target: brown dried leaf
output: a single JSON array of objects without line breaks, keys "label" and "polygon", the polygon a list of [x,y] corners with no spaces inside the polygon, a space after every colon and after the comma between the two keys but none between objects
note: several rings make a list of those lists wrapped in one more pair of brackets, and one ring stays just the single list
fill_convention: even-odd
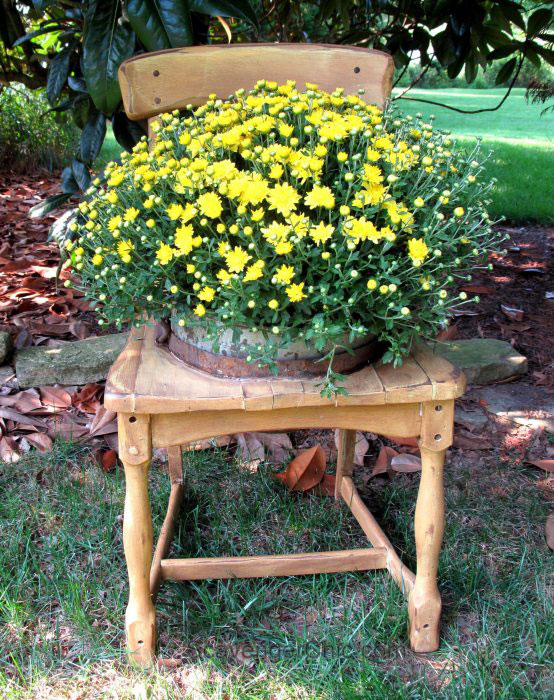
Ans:
[{"label": "brown dried leaf", "polygon": [[275,478],[281,481],[292,491],[306,491],[312,488],[321,481],[325,472],[326,464],[326,460],[324,451],[318,443],[317,445],[298,454],[287,467],[284,473],[275,474]]},{"label": "brown dried leaf", "polygon": [[475,435],[467,436],[459,434],[454,434],[453,447],[464,448],[470,450],[482,450],[493,449],[493,445],[485,439]]},{"label": "brown dried leaf", "polygon": [[9,408],[0,406],[0,417],[19,423],[25,424],[32,425],[43,428],[47,428],[47,424],[42,420],[28,415],[24,415],[20,413]]},{"label": "brown dried leaf", "polygon": [[370,478],[380,474],[388,474],[391,479],[394,475],[391,466],[391,460],[400,454],[393,448],[389,446],[383,446],[380,451],[377,459],[372,471]]},{"label": "brown dried leaf", "polygon": [[527,459],[526,461],[530,464],[544,470],[548,472],[554,473],[554,459]]},{"label": "brown dried leaf", "polygon": [[45,433],[34,432],[26,435],[27,441],[41,452],[50,452],[53,446],[53,442],[49,435]]},{"label": "brown dried leaf", "polygon": [[[364,466],[364,459],[369,449],[369,442],[361,432],[356,432],[356,437],[354,457],[354,464],[360,466]],[[340,432],[337,428],[334,432],[334,440],[337,452],[339,450],[339,436]]]},{"label": "brown dried leaf", "polygon": [[550,513],[546,521],[545,526],[545,533],[547,545],[550,549],[554,551],[554,513]]},{"label": "brown dried leaf", "polygon": [[46,386],[44,387],[40,387],[40,392],[43,404],[52,408],[65,410],[72,405],[72,397],[65,389],[58,387],[50,387]]},{"label": "brown dried leaf", "polygon": [[421,471],[421,458],[415,455],[403,453],[392,458],[391,463],[391,467],[394,471],[402,473],[412,473]]},{"label": "brown dried leaf", "polygon": [[522,321],[524,316],[524,312],[519,309],[501,304],[500,307],[502,311],[506,317],[513,321]]},{"label": "brown dried leaf", "polygon": [[99,466],[106,472],[110,472],[114,470],[117,464],[117,453],[113,450],[108,450],[98,449],[94,451],[94,457]]},{"label": "brown dried leaf", "polygon": [[252,470],[256,470],[258,465],[265,459],[265,452],[263,444],[255,437],[253,433],[241,433],[234,436],[237,443],[237,455],[242,466]]},{"label": "brown dried leaf", "polygon": [[8,463],[12,463],[16,462],[20,459],[21,455],[18,445],[14,438],[8,437],[2,437],[0,440],[0,460]]}]

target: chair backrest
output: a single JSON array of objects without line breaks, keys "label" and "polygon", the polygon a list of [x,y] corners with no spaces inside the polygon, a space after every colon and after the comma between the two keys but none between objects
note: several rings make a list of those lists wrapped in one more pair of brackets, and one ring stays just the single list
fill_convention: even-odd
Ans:
[{"label": "chair backrest", "polygon": [[263,79],[284,83],[288,80],[296,80],[298,87],[303,89],[306,82],[314,83],[328,92],[342,86],[347,93],[354,93],[360,88],[365,88],[364,101],[383,107],[391,91],[393,68],[392,58],[384,52],[351,46],[312,44],[284,44],[242,44],[195,46],[142,54],[123,62],[118,73],[125,110],[129,118],[137,121],[151,118],[163,112],[184,108],[187,104],[200,105],[208,99],[208,95],[214,93],[220,98],[226,98],[238,88],[251,89],[258,80]]}]

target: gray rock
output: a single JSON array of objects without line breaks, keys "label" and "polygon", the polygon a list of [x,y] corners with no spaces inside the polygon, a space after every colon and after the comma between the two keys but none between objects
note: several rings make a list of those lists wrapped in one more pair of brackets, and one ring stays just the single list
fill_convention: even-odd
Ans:
[{"label": "gray rock", "polygon": [[12,350],[12,339],[9,333],[4,331],[0,331],[0,365],[2,365],[5,361],[9,359],[10,354]]},{"label": "gray rock", "polygon": [[485,402],[487,411],[501,418],[533,428],[541,427],[554,434],[554,395],[546,387],[529,385],[519,382],[514,383],[473,389],[466,394],[465,398],[472,398]]},{"label": "gray rock", "polygon": [[66,385],[80,385],[105,379],[112,364],[125,345],[127,338],[126,332],[98,337],[95,337],[69,343],[56,347],[30,347],[18,351],[15,358],[16,372],[18,383],[23,388],[59,383]]},{"label": "gray rock", "polygon": [[11,388],[18,388],[15,371],[10,365],[0,366],[0,387],[7,386]]},{"label": "gray rock", "polygon": [[470,430],[479,431],[483,429],[488,423],[488,419],[481,409],[473,411],[466,410],[456,405],[455,412],[455,422]]},{"label": "gray rock", "polygon": [[507,342],[495,339],[477,339],[449,341],[442,343],[435,343],[434,351],[462,370],[465,374],[469,384],[487,384],[527,373],[527,358],[519,353]]}]

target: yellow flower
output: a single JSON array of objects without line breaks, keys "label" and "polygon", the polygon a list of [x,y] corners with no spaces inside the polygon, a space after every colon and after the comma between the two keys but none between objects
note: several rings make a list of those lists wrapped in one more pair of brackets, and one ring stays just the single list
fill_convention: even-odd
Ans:
[{"label": "yellow flower", "polygon": [[279,302],[275,299],[273,299],[268,302],[268,307],[273,310],[276,310],[279,306]]},{"label": "yellow flower", "polygon": [[332,191],[329,187],[325,186],[314,185],[313,189],[308,193],[304,199],[305,204],[312,209],[323,207],[330,209],[335,206],[335,197]]},{"label": "yellow flower", "polygon": [[286,288],[286,292],[291,302],[298,302],[307,297],[303,292],[304,284],[303,282],[299,284],[293,284]]},{"label": "yellow flower", "polygon": [[179,254],[188,255],[194,247],[199,247],[203,241],[199,235],[195,237],[192,224],[180,226],[176,231],[175,238],[175,244],[178,249]]},{"label": "yellow flower", "polygon": [[238,246],[235,246],[234,250],[228,251],[225,255],[228,271],[237,273],[242,271],[251,257],[245,250]]},{"label": "yellow flower", "polygon": [[282,166],[278,163],[271,167],[269,174],[270,179],[279,179],[283,174],[284,170]]},{"label": "yellow flower", "polygon": [[335,229],[335,227],[330,224],[325,224],[321,221],[317,226],[310,229],[310,234],[311,238],[315,241],[318,246],[326,241],[331,237]]},{"label": "yellow flower", "polygon": [[289,284],[294,276],[295,272],[293,267],[288,265],[283,264],[276,271],[275,277],[276,281],[282,284]]},{"label": "yellow flower", "polygon": [[244,276],[243,280],[244,282],[253,281],[259,279],[263,274],[264,261],[260,260],[253,264],[248,267]]},{"label": "yellow flower", "polygon": [[464,208],[462,207],[456,207],[453,212],[456,217],[460,218],[464,216],[465,212]]},{"label": "yellow flower", "polygon": [[186,223],[192,219],[198,213],[196,208],[189,202],[184,208],[180,217],[181,221],[184,223]]},{"label": "yellow flower", "polygon": [[215,291],[212,287],[205,286],[198,294],[198,298],[203,301],[210,302],[214,299],[215,295]]},{"label": "yellow flower", "polygon": [[254,210],[251,213],[251,217],[252,221],[257,222],[258,222],[263,219],[264,215],[264,210],[261,208]]},{"label": "yellow flower", "polygon": [[263,236],[269,244],[276,246],[280,242],[286,240],[291,231],[290,226],[273,221],[269,226],[261,229]]},{"label": "yellow flower", "polygon": [[195,308],[193,313],[199,317],[203,317],[206,313],[206,309],[203,304],[199,303]]},{"label": "yellow flower", "polygon": [[117,229],[118,229],[122,222],[122,220],[121,216],[113,216],[108,222],[108,229],[111,233],[112,232]]},{"label": "yellow flower", "polygon": [[275,247],[275,252],[280,255],[284,255],[289,253],[291,252],[293,248],[291,243],[287,241],[280,241]]},{"label": "yellow flower", "polygon": [[135,220],[139,214],[139,210],[135,208],[131,207],[132,208],[127,208],[124,215],[124,220],[127,221],[131,222]]},{"label": "yellow flower", "polygon": [[125,257],[129,257],[130,262],[130,251],[134,250],[134,246],[131,240],[127,239],[128,240],[123,240],[119,242],[117,247],[117,251],[120,257],[125,261]]},{"label": "yellow flower", "polygon": [[161,243],[159,248],[157,252],[156,251],[156,256],[159,261],[161,265],[166,265],[173,259],[174,251],[172,247],[164,243]]},{"label": "yellow flower", "polygon": [[369,279],[367,283],[367,286],[368,290],[373,290],[377,288],[377,281],[374,279]]},{"label": "yellow flower", "polygon": [[425,203],[422,197],[417,197],[414,201],[414,207],[415,205],[418,209],[419,208],[423,207]]},{"label": "yellow flower", "polygon": [[171,220],[176,220],[180,218],[183,213],[183,208],[180,204],[174,203],[167,207],[166,212]]},{"label": "yellow flower", "polygon": [[118,199],[118,196],[116,192],[112,191],[107,194],[107,200],[112,204],[113,204],[117,203]]},{"label": "yellow flower", "polygon": [[286,183],[284,184],[277,184],[269,192],[267,198],[270,208],[275,210],[284,216],[289,216],[295,209],[300,197],[298,193],[293,187]]},{"label": "yellow flower", "polygon": [[102,264],[103,260],[103,256],[99,254],[95,254],[92,258],[92,261],[93,265],[98,266]]},{"label": "yellow flower", "polygon": [[378,166],[370,165],[365,164],[364,167],[364,174],[363,178],[365,182],[373,185],[377,185],[381,184],[383,180],[383,176],[382,172]]},{"label": "yellow flower", "polygon": [[428,248],[424,240],[421,238],[417,239],[413,238],[408,240],[409,256],[413,262],[418,264],[422,264],[425,260],[428,254]]},{"label": "yellow flower", "polygon": [[227,284],[232,278],[232,277],[228,272],[228,271],[224,269],[220,269],[222,270],[219,270],[216,276],[222,283],[223,284]]},{"label": "yellow flower", "polygon": [[222,212],[221,198],[213,192],[207,192],[198,197],[197,203],[202,213],[209,218],[216,218],[220,216]]}]

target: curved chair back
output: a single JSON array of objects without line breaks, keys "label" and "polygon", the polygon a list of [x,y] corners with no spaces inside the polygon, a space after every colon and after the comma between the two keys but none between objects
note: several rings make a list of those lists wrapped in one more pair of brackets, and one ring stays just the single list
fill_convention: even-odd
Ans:
[{"label": "curved chair back", "polygon": [[161,113],[184,108],[189,104],[196,106],[203,104],[213,92],[220,98],[226,98],[238,88],[252,89],[257,80],[264,79],[284,83],[288,80],[296,80],[298,87],[303,89],[305,82],[314,83],[329,92],[341,86],[350,94],[365,88],[364,100],[383,107],[391,91],[393,68],[392,58],[384,52],[351,46],[312,44],[260,44],[219,45],[193,46],[143,54],[129,59],[120,66],[118,74],[125,110],[129,118],[136,121],[152,118]]}]

